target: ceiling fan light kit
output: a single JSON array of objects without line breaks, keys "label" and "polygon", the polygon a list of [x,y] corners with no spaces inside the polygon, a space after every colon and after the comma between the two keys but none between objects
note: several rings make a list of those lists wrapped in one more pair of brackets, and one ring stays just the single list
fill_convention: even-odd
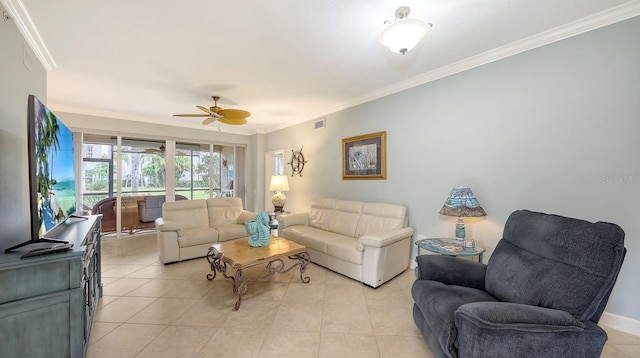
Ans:
[{"label": "ceiling fan light kit", "polygon": [[386,26],[379,35],[379,42],[393,52],[404,55],[408,51],[414,48],[417,44],[427,33],[432,26],[432,24],[416,18],[408,18],[410,11],[409,6],[403,6],[396,9],[394,22],[385,21]]},{"label": "ceiling fan light kit", "polygon": [[214,101],[214,106],[208,108],[198,105],[195,106],[207,114],[173,114],[177,117],[207,117],[202,122],[203,125],[207,125],[217,121],[221,123],[232,125],[242,125],[247,123],[246,118],[250,116],[250,112],[237,109],[223,109],[217,106],[217,102],[221,98],[218,96],[211,96]]}]

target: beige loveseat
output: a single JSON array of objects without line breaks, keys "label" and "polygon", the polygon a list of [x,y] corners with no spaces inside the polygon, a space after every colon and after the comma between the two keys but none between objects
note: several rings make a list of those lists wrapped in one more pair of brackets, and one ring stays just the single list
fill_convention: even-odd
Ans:
[{"label": "beige loveseat", "polygon": [[329,198],[319,198],[312,201],[310,212],[284,215],[278,216],[280,236],[306,246],[313,262],[373,287],[377,287],[406,270],[409,264],[411,240],[413,229],[408,226],[407,208],[403,206],[390,204],[340,200]]},{"label": "beige loveseat", "polygon": [[244,223],[255,218],[257,214],[243,210],[241,198],[230,197],[232,198],[216,198],[170,202],[165,202],[163,206],[162,217],[155,220],[160,258],[163,264],[206,256],[209,248],[212,243],[246,237],[248,236]]}]

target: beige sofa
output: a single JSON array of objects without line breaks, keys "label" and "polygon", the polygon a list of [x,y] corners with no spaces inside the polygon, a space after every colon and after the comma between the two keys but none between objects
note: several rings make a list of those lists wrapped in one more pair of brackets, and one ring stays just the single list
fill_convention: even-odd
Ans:
[{"label": "beige sofa", "polygon": [[280,236],[306,246],[313,262],[376,288],[407,269],[409,263],[411,240],[413,229],[408,226],[407,208],[399,205],[340,200],[331,198],[319,198],[312,201],[310,212],[284,215],[278,216],[278,228]]},{"label": "beige sofa", "polygon": [[244,225],[246,221],[255,219],[256,213],[243,210],[241,198],[230,197],[232,198],[216,198],[167,202],[163,204],[162,217],[155,220],[160,259],[163,264],[206,256],[209,248],[212,243],[246,237],[248,236]]}]

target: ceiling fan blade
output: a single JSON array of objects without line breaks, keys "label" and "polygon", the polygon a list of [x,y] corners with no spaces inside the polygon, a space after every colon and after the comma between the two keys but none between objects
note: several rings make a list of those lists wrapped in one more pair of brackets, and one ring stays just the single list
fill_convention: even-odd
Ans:
[{"label": "ceiling fan blade", "polygon": [[207,117],[211,115],[207,114],[175,114],[172,116],[181,117]]},{"label": "ceiling fan blade", "polygon": [[228,119],[243,119],[248,117],[251,115],[250,112],[242,110],[236,109],[222,109],[218,111],[219,114]]},{"label": "ceiling fan blade", "polygon": [[210,116],[209,117],[203,120],[202,123],[203,125],[207,125],[211,123],[212,123],[218,119]]},{"label": "ceiling fan blade", "polygon": [[197,108],[207,113],[213,117],[218,118],[222,117],[221,115],[217,113],[212,111],[209,109],[202,106],[196,105]]},{"label": "ceiling fan blade", "polygon": [[247,123],[247,120],[243,118],[228,118],[225,117],[218,119],[218,121],[225,124],[234,125],[242,125]]}]

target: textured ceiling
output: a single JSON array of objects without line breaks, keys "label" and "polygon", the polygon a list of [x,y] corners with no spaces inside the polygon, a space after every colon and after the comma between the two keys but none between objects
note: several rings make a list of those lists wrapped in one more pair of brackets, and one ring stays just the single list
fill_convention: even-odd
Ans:
[{"label": "textured ceiling", "polygon": [[[53,110],[199,128],[201,119],[171,117],[175,113],[200,113],[194,105],[212,106],[211,94],[221,96],[220,107],[245,109],[252,113],[247,125],[239,127],[214,124],[203,128],[246,134],[265,132],[303,121],[317,118],[342,108],[403,88],[403,84],[461,61],[621,5],[637,9],[638,1],[608,0],[407,0],[401,1],[379,0],[254,0],[234,1],[212,0],[81,0],[2,0],[24,6],[57,66],[48,72],[48,106]],[[433,28],[415,49],[403,56],[389,52],[377,42],[384,20],[392,20],[395,9],[403,4],[411,7],[410,17],[419,17],[433,24]]]}]

